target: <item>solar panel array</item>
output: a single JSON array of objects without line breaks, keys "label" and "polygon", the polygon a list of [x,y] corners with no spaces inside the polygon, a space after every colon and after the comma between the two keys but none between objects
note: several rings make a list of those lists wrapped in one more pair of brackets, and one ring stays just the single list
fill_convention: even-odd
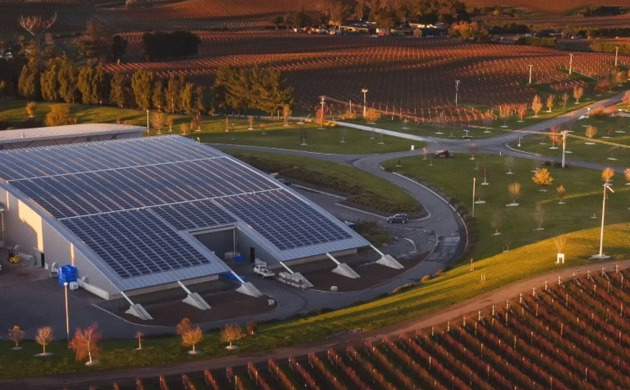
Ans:
[{"label": "solar panel array", "polygon": [[[133,167],[19,180],[10,182],[17,188],[35,200],[57,218],[64,218],[167,204],[232,195],[277,188],[277,184],[256,174],[239,164],[235,164],[228,158],[213,157],[208,159],[166,163],[139,167]],[[224,174],[230,171],[238,180]]]},{"label": "solar panel array", "polygon": [[122,278],[134,277],[201,265],[210,263],[209,259],[180,237],[178,232],[164,223],[150,211],[144,210],[102,214],[63,220],[63,224],[82,240]]},{"label": "solar panel array", "polygon": [[[107,268],[103,272],[114,273],[119,279],[119,285],[141,287],[143,282],[151,286],[151,280],[133,284],[128,280],[154,276],[152,283],[166,283],[180,279],[166,280],[164,275],[175,274],[179,270],[203,268],[204,274],[229,270],[225,264],[200,244],[181,232],[231,225],[253,228],[257,233],[257,240],[266,239],[265,247],[279,259],[306,257],[327,252],[317,244],[335,244],[325,247],[339,250],[365,245],[365,241],[333,218],[324,214],[281,186],[273,179],[216,150],[179,136],[163,136],[15,150],[0,152],[0,176],[59,220],[102,259]],[[311,248],[307,251],[296,252],[296,248]]]},{"label": "solar panel array", "polygon": [[314,245],[332,241],[350,239],[352,236],[318,212],[285,190],[278,190],[249,195],[216,199],[217,202],[257,231],[279,249],[283,250]]},{"label": "solar panel array", "polygon": [[210,200],[205,200],[158,207],[152,210],[157,214],[178,230],[192,230],[223,225],[232,224],[237,221],[234,217],[215,204]]},{"label": "solar panel array", "polygon": [[[222,154],[213,149],[196,145],[191,146],[191,141],[182,137],[171,136],[167,137],[141,138],[134,138],[110,142],[95,142],[80,144],[59,146],[52,146],[3,151],[0,161],[0,171],[3,179],[11,180],[94,171],[99,171],[119,168],[145,166],[171,162],[186,161],[219,156]],[[169,138],[167,143],[159,138]]]}]

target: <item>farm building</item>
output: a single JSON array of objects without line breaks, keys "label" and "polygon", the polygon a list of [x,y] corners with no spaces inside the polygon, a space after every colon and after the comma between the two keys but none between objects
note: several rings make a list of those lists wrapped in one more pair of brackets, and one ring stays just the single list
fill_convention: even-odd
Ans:
[{"label": "farm building", "polygon": [[2,227],[5,244],[19,252],[33,265],[53,269],[70,263],[78,269],[78,285],[105,299],[133,296],[189,283],[209,281],[226,274],[236,276],[224,259],[225,254],[244,253],[246,261],[261,259],[273,267],[351,253],[370,244],[346,225],[311,202],[273,178],[220,151],[180,136],[146,137],[0,151],[0,198],[3,204]]}]

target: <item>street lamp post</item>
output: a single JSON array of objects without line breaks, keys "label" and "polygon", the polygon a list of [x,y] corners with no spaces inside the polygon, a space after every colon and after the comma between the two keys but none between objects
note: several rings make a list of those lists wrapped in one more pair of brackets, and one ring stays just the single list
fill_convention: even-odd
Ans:
[{"label": "street lamp post", "polygon": [[603,254],[603,238],[604,234],[605,216],[605,210],[607,194],[607,190],[614,194],[614,192],[610,186],[609,182],[607,180],[604,182],[603,189],[602,214],[601,220],[600,237],[599,253],[591,258],[598,259],[605,259],[611,257]]},{"label": "street lamp post", "polygon": [[563,130],[561,133],[562,135],[562,158],[561,167],[564,168],[565,168],[565,163],[566,157],[565,159],[566,147],[566,139],[568,132],[567,130]]},{"label": "street lamp post", "polygon": [[475,205],[476,187],[476,178],[473,178],[472,197],[472,209],[471,216],[474,217],[475,215]]},{"label": "street lamp post", "polygon": [[366,98],[368,90],[367,88],[363,88],[361,91],[363,94],[363,115],[364,119],[366,117],[367,107],[367,100]]},{"label": "street lamp post", "polygon": [[590,118],[590,112],[591,108],[589,107],[587,107],[587,118]]},{"label": "street lamp post", "polygon": [[146,111],[146,120],[147,126],[146,124],[147,130],[148,132],[150,129],[149,111],[149,110],[148,108]]},{"label": "street lamp post", "polygon": [[573,74],[572,73],[573,56],[573,54],[568,54],[570,55],[569,68],[569,75]]},{"label": "street lamp post", "polygon": [[325,101],[326,97],[324,96],[320,96],[321,102],[320,101],[321,107],[321,118],[320,125],[322,129],[324,125],[324,119]]},{"label": "street lamp post", "polygon": [[522,137],[519,137],[518,140],[518,145],[517,145],[520,149],[521,147],[521,145]]},{"label": "street lamp post", "polygon": [[529,66],[529,80],[528,84],[532,84],[532,70],[533,66],[531,63]]},{"label": "street lamp post", "polygon": [[68,282],[64,282],[64,286],[65,304],[65,310],[66,328],[67,340],[69,343],[70,339],[70,335],[69,318],[68,297]]},{"label": "street lamp post", "polygon": [[455,97],[455,105],[458,106],[458,94],[460,82],[460,80],[455,80],[455,92],[456,90]]}]

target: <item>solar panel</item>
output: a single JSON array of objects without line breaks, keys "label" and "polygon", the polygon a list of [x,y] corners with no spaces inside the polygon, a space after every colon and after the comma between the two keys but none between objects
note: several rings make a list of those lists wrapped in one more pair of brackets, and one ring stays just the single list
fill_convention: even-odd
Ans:
[{"label": "solar panel", "polygon": [[4,151],[0,151],[0,176],[6,180],[14,180],[37,177],[67,174],[157,164],[180,161],[187,161],[210,158],[220,156],[219,152],[207,147],[191,147],[191,140],[176,136],[162,136],[164,137],[137,138],[100,142],[32,148]]},{"label": "solar panel", "polygon": [[[33,199],[57,218],[62,218],[160,205],[171,204],[278,188],[276,184],[226,157],[187,161],[101,171],[71,174],[19,180],[10,183]],[[229,171],[232,175],[225,175]]]},{"label": "solar panel", "polygon": [[323,215],[285,190],[276,190],[260,193],[217,199],[215,201],[257,231],[279,249],[285,250],[352,238],[352,236]]},{"label": "solar panel", "polygon": [[192,230],[204,228],[209,228],[237,222],[236,219],[219,207],[215,205],[209,200],[204,201],[197,201],[157,207],[153,209],[156,214],[163,218],[171,225],[180,230]]},{"label": "solar panel", "polygon": [[64,224],[83,241],[117,274],[122,278],[127,278],[163,272],[210,263],[208,259],[183,239],[176,231],[149,210],[138,210],[88,216],[63,220]]}]

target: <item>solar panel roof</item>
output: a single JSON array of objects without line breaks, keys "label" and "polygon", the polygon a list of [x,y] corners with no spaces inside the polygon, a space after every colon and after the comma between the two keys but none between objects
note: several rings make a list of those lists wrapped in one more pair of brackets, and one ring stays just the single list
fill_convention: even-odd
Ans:
[{"label": "solar panel roof", "polygon": [[193,238],[189,233],[219,227],[233,225],[252,237],[278,261],[283,261],[364,246],[370,244],[334,217],[266,175],[219,151],[180,136],[161,136],[4,151],[0,151],[0,176],[19,193],[29,198],[58,220],[99,258],[94,262],[121,289],[130,289],[228,271],[228,267],[210,251]]}]

